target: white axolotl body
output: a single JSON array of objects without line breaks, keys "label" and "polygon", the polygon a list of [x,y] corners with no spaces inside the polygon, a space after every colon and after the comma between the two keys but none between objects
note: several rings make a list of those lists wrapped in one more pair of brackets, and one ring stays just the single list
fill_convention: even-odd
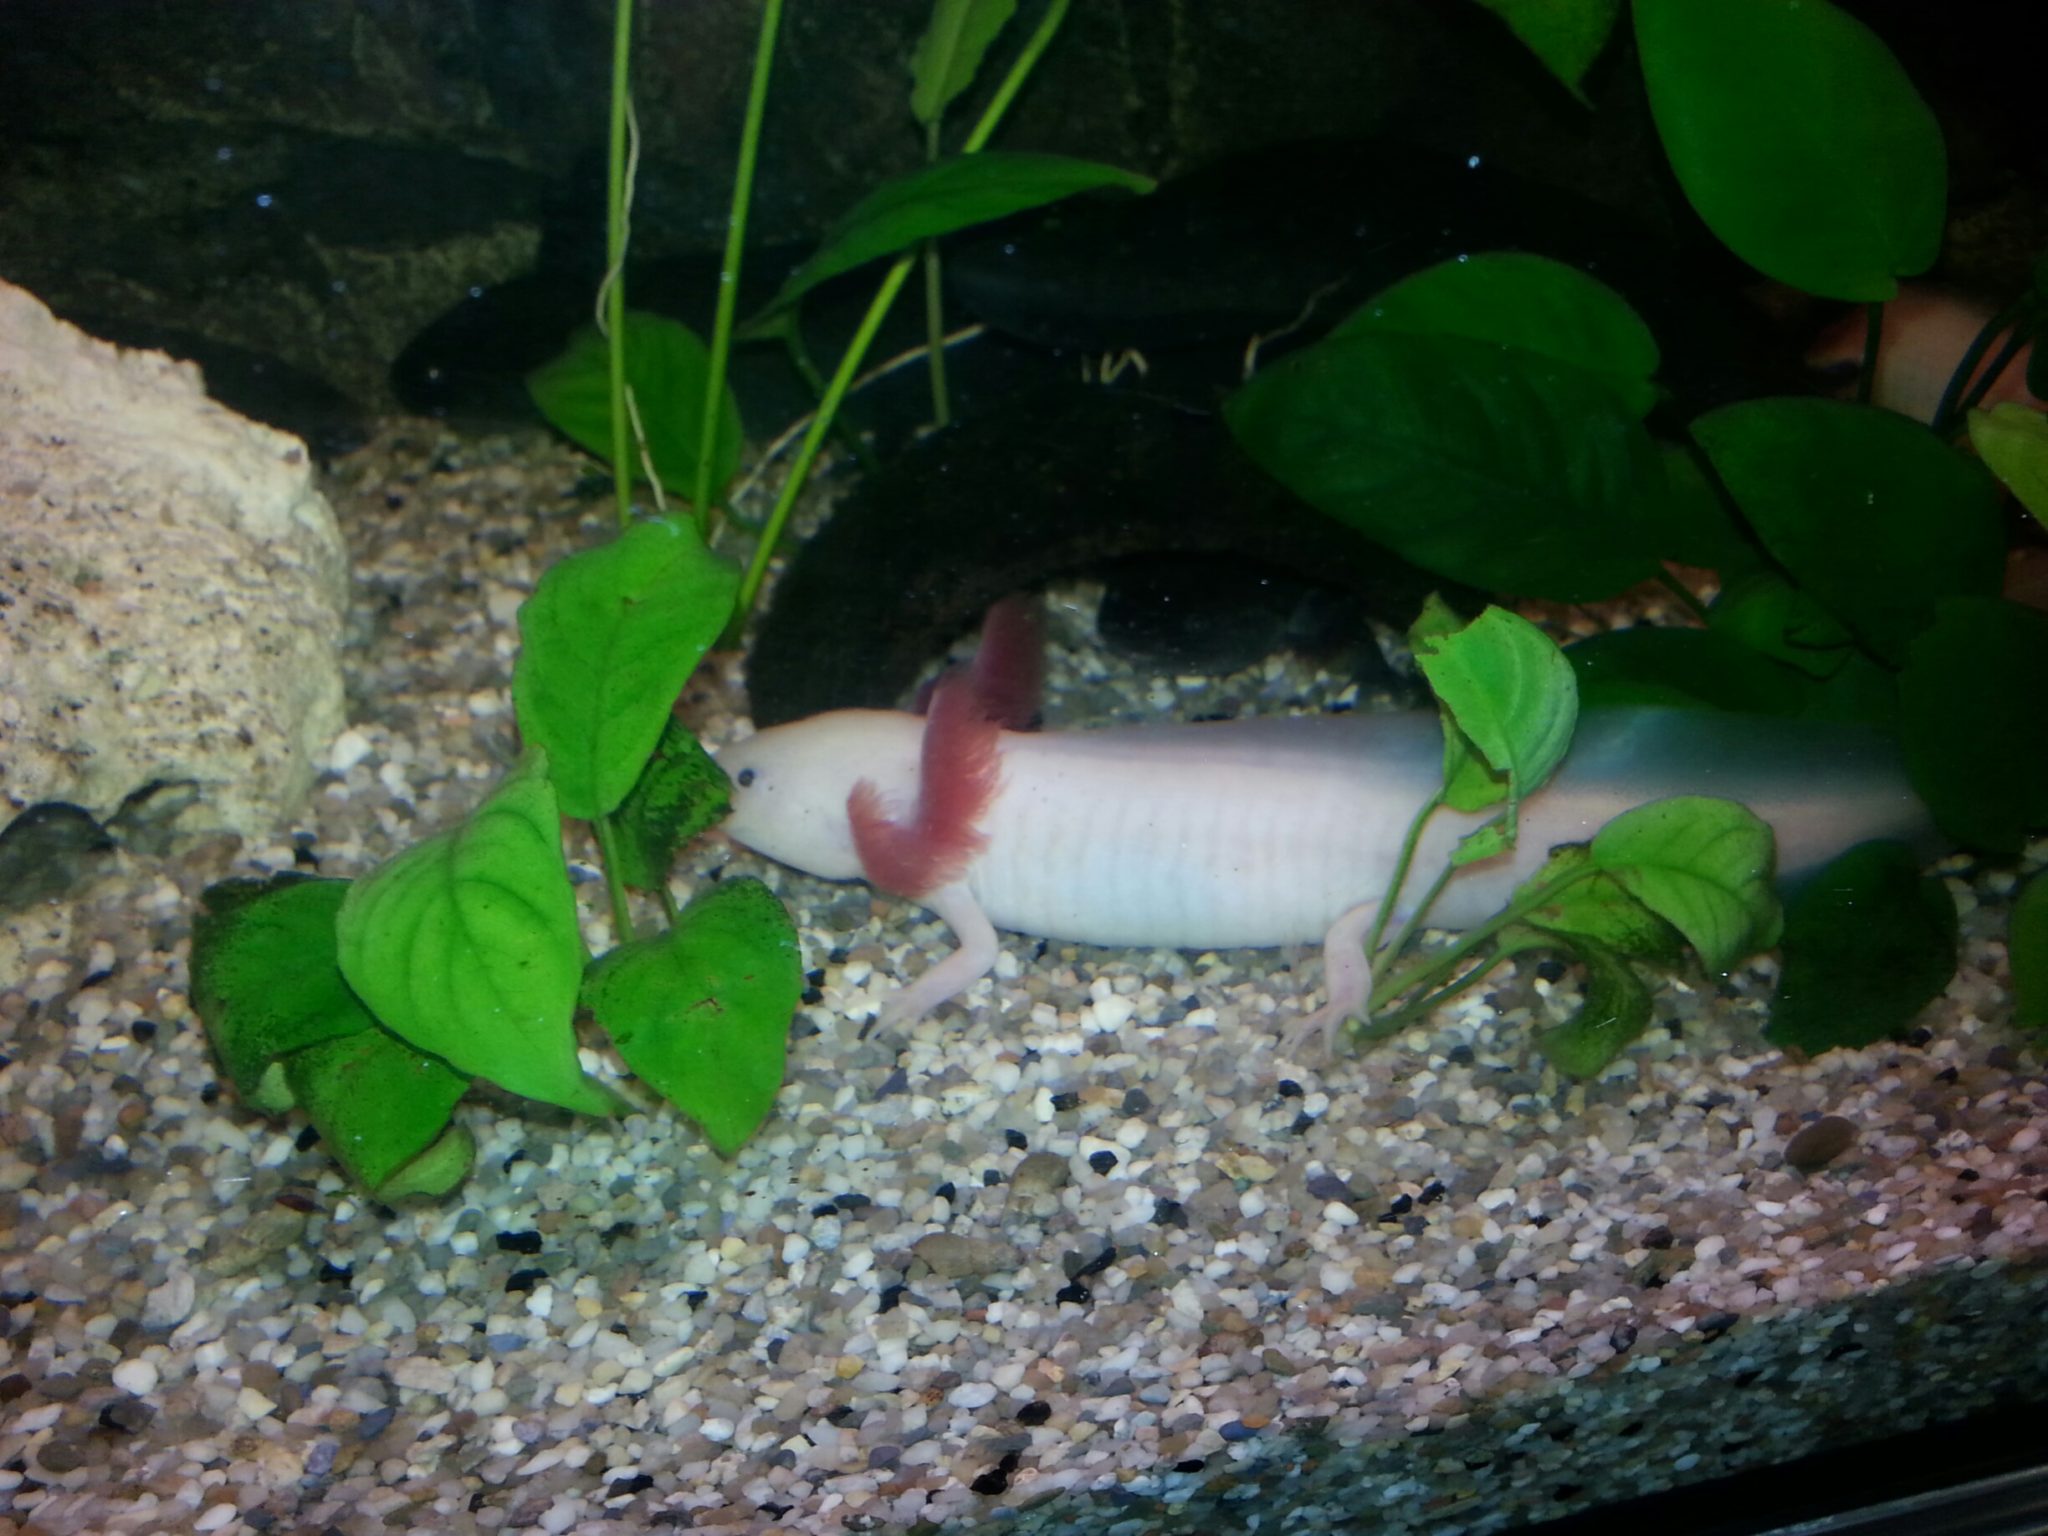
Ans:
[{"label": "white axolotl body", "polygon": [[[913,894],[954,928],[962,947],[888,1002],[885,1019],[914,1018],[972,983],[995,961],[994,929],[1099,945],[1210,948],[1324,942],[1330,1003],[1308,1022],[1318,1028],[1359,1009],[1368,979],[1361,947],[1413,816],[1441,782],[1441,732],[1435,713],[1345,715],[996,735],[994,788],[975,819],[979,848],[937,888]],[[1461,929],[1484,919],[1561,843],[1585,840],[1620,811],[1673,794],[1714,794],[1745,803],[1775,828],[1781,877],[1796,879],[1857,842],[1889,836],[1927,845],[1930,827],[1893,750],[1878,734],[1851,726],[1656,709],[1588,711],[1557,776],[1523,803],[1517,850],[1459,872],[1428,915],[1432,926]],[[762,854],[829,880],[866,877],[847,806],[855,785],[866,780],[893,814],[906,814],[920,799],[924,718],[887,711],[839,711],[763,731],[719,754],[735,785],[728,835]],[[1431,820],[1394,916],[1425,890],[1456,840],[1487,817],[1443,811]]]}]

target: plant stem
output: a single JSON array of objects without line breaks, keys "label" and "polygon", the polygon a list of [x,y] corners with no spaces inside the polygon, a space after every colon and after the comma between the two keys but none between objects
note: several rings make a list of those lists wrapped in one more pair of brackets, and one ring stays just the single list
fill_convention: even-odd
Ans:
[{"label": "plant stem", "polygon": [[1443,803],[1444,792],[1440,787],[1417,813],[1410,823],[1401,846],[1388,888],[1364,945],[1367,956],[1377,955],[1382,938],[1400,892],[1406,881],[1420,837],[1428,820]]},{"label": "plant stem", "polygon": [[1446,862],[1421,901],[1410,913],[1386,951],[1389,962],[1404,949],[1424,923],[1427,913],[1441,894],[1458,867]]},{"label": "plant stem", "polygon": [[[870,345],[918,258],[915,248],[895,257],[826,387],[813,422],[800,447],[744,575],[724,643],[734,644],[758,593],[789,516]],[[1071,0],[1050,0],[1047,10],[963,146],[962,154],[977,153],[983,148],[1058,29]]]},{"label": "plant stem", "polygon": [[[937,240],[929,239],[924,242],[923,255],[928,364],[934,425],[942,428],[950,423],[950,411],[944,352],[944,324],[941,259]],[[927,126],[926,163],[937,162],[941,143],[939,119],[935,117]]]},{"label": "plant stem", "polygon": [[1373,987],[1368,1012],[1374,1012],[1395,998],[1420,986],[1434,985],[1436,978],[1448,973],[1482,945],[1489,942],[1503,929],[1520,920],[1529,912],[1555,899],[1558,893],[1576,880],[1598,871],[1583,871],[1519,895],[1498,913],[1464,935],[1447,950],[1429,960],[1410,967],[1402,974],[1385,976]]},{"label": "plant stem", "polygon": [[1970,383],[1992,342],[2007,328],[2016,324],[2026,310],[2027,298],[2023,296],[1995,314],[1978,332],[1948,381],[1931,424],[1933,431],[1945,438],[1953,436],[1960,418],[1957,403]]},{"label": "plant stem", "polygon": [[2022,330],[2016,326],[1965,396],[1957,409],[1957,426],[1963,425],[1971,411],[1978,407],[1999,378],[2027,344],[2028,339]]},{"label": "plant stem", "polygon": [[727,636],[729,642],[752,607],[793,506],[802,491],[835,416],[869,346],[918,258],[915,249],[899,255],[890,267],[827,386],[819,408],[793,462],[743,578]]},{"label": "plant stem", "polygon": [[764,0],[759,37],[743,125],[716,305],[691,507],[701,537],[710,542],[711,472],[723,400],[751,196],[775,44],[783,0]]},{"label": "plant stem", "polygon": [[617,829],[610,815],[597,818],[592,825],[600,851],[611,909],[616,943],[622,945],[636,938],[627,891],[616,872],[619,866]]},{"label": "plant stem", "polygon": [[1038,26],[1015,61],[962,147],[962,154],[977,153],[984,147],[1060,26],[1068,8],[1069,0],[1051,0]]},{"label": "plant stem", "polygon": [[624,261],[627,241],[626,188],[626,155],[633,0],[616,0],[608,155],[607,210],[607,287],[604,295],[608,346],[610,411],[617,522],[622,531],[631,519],[633,465],[630,453],[626,392]]},{"label": "plant stem", "polygon": [[1674,594],[1694,617],[1704,624],[1708,622],[1708,610],[1696,594],[1674,576],[1667,567],[1659,566],[1656,580]]}]

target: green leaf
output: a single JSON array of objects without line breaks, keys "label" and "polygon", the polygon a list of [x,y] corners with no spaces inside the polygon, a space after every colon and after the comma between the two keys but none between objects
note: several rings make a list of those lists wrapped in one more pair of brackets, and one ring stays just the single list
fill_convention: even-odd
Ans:
[{"label": "green leaf", "polygon": [[730,807],[730,780],[691,732],[670,716],[644,771],[613,816],[618,833],[616,877],[633,889],[658,890],[664,886],[676,849],[723,820]]},{"label": "green leaf", "polygon": [[990,45],[1015,13],[1015,0],[934,0],[931,19],[917,46],[910,65],[913,82],[910,107],[917,122],[928,126],[938,120],[948,104],[971,84]]},{"label": "green leaf", "polygon": [[1883,409],[1830,400],[1781,398],[1737,403],[1700,416],[1690,429],[1768,550],[1800,586],[1851,630],[1880,659],[1899,666],[1911,639],[1931,618],[1934,601],[1947,596],[1996,594],[2002,581],[2004,544],[1996,483],[1980,464],[1951,450],[1922,425]]},{"label": "green leaf", "polygon": [[1567,945],[1585,967],[1585,992],[1578,1012],[1562,1024],[1537,1034],[1535,1046],[1564,1076],[1582,1080],[1596,1077],[1644,1032],[1652,1017],[1652,993],[1630,960],[1596,941],[1578,938]]},{"label": "green leaf", "polygon": [[279,1058],[312,1045],[375,1028],[375,1021],[344,980],[336,959],[336,919],[350,883],[282,875],[266,881],[236,880],[211,885],[202,896],[203,910],[194,923],[191,958],[191,1000],[237,1093],[252,1105],[276,1110],[287,1106],[263,1086],[266,1070]]},{"label": "green leaf", "polygon": [[1655,573],[1654,530],[1644,524],[1666,497],[1661,456],[1605,378],[1528,352],[1464,338],[1367,329],[1322,341],[1259,373],[1228,400],[1225,420],[1249,456],[1311,505],[1431,571],[1474,586],[1572,602],[1605,597]]},{"label": "green leaf", "polygon": [[756,334],[818,284],[881,257],[895,254],[929,239],[1107,186],[1145,194],[1157,184],[1151,178],[1099,163],[1055,155],[989,151],[946,160],[886,181],[864,198],[826,236],[819,250],[794,272],[764,310],[742,328],[742,335]]},{"label": "green leaf", "polygon": [[1640,626],[1611,631],[1572,643],[1563,653],[1576,669],[1582,707],[1660,706],[1703,707],[1754,714],[1789,715],[1800,713],[1806,692],[1798,675],[1723,634],[1708,630]]},{"label": "green leaf", "polygon": [[1594,865],[1613,874],[1624,889],[1685,936],[1711,974],[1725,974],[1743,957],[1777,943],[1781,912],[1773,890],[1774,840],[1768,824],[1731,800],[1681,795],[1642,806],[1613,818],[1596,833],[1590,845]]},{"label": "green leaf", "polygon": [[1628,958],[1664,965],[1675,963],[1683,952],[1680,938],[1673,926],[1640,903],[1614,876],[1596,868],[1589,844],[1566,844],[1553,849],[1545,865],[1516,891],[1515,905],[1540,891],[1549,891],[1546,899],[1524,910],[1520,924],[1512,925],[1508,932],[1527,931],[1534,944],[1556,943],[1560,936],[1574,941],[1589,940]]},{"label": "green leaf", "polygon": [[1758,569],[1727,583],[1709,608],[1709,628],[1812,678],[1823,679],[1837,674],[1849,659],[1853,641],[1849,631],[1811,596],[1774,571]]},{"label": "green leaf", "polygon": [[[664,317],[629,310],[624,320],[627,378],[656,477],[671,495],[688,496],[694,485],[709,359],[705,345],[688,327]],[[612,453],[608,344],[594,327],[585,327],[574,335],[563,354],[526,375],[528,391],[546,420],[578,445],[608,462]],[[740,417],[729,387],[722,392],[711,477],[713,487],[723,488],[737,471],[742,439]],[[630,468],[636,483],[645,483],[644,467],[637,453]]]},{"label": "green leaf", "polygon": [[1915,641],[1899,683],[1900,728],[1906,760],[1914,785],[1943,832],[1971,848],[2007,857],[2018,855],[2027,835],[2048,826],[2048,681],[2048,615],[2002,599],[1958,599],[1941,604],[1934,624]]},{"label": "green leaf", "polygon": [[1762,566],[1763,554],[1731,515],[1727,500],[1708,469],[1703,455],[1690,445],[1660,442],[1658,446],[1664,462],[1666,494],[1656,520],[1658,529],[1657,551],[1663,559],[1715,570],[1725,583]]},{"label": "green leaf", "polygon": [[1658,400],[1652,380],[1660,363],[1657,345],[1648,328],[1618,293],[1577,269],[1548,258],[1516,252],[1484,252],[1439,263],[1389,287],[1340,323],[1330,334],[1337,338],[1376,331],[1459,337],[1514,348],[1571,366],[1605,382],[1634,417],[1646,416]]},{"label": "green leaf", "polygon": [[[1567,751],[1577,717],[1577,696],[1572,667],[1549,637],[1528,620],[1492,605],[1457,632],[1414,634],[1416,660],[1435,693],[1445,719],[1445,799],[1452,808],[1470,812],[1505,802],[1508,808],[1500,838],[1503,846],[1512,846],[1519,800],[1545,782]],[[1491,856],[1475,850],[1470,857]]]},{"label": "green leaf", "polygon": [[1826,0],[1634,0],[1633,13],[1641,63],[1656,126],[1679,183],[1702,220],[1739,256],[1772,278],[1816,295],[1854,302],[1886,301],[1896,294],[1896,277],[1924,271],[1938,255],[1946,209],[1946,155],[1940,127],[1887,47],[1866,27]]},{"label": "green leaf", "polygon": [[1918,859],[1901,843],[1871,842],[1852,848],[1829,863],[1793,896],[1786,911],[1782,969],[1767,1034],[1777,1043],[1813,1054],[1838,1046],[1857,1048],[1897,1034],[1946,987],[1956,968],[1958,921],[1954,903],[1941,879],[1921,876]]},{"label": "green leaf", "polygon": [[614,541],[563,559],[548,570],[518,614],[523,648],[514,669],[513,691],[518,721],[525,740],[546,749],[563,814],[591,820],[616,808],[640,777],[686,681],[729,618],[740,578],[731,563],[707,550],[689,518],[639,521]]},{"label": "green leaf", "polygon": [[322,1137],[325,1148],[357,1183],[384,1199],[412,1193],[441,1194],[459,1182],[467,1172],[474,1147],[466,1131],[449,1126],[451,1112],[468,1088],[468,1079],[384,1029],[375,1028],[307,1047],[286,1058],[283,1066],[295,1096]]},{"label": "green leaf", "polygon": [[1613,29],[1621,0],[1479,0],[1480,4],[1497,15],[1515,35],[1582,104],[1591,106],[1580,87],[1585,74],[1603,49]]},{"label": "green leaf", "polygon": [[719,1153],[731,1156],[766,1119],[782,1080],[788,1027],[804,987],[796,935],[780,902],[757,880],[732,880],[711,888],[687,906],[670,932],[616,948],[592,967],[583,1000],[634,1072],[696,1121]]},{"label": "green leaf", "polygon": [[2037,1031],[2048,1030],[2048,874],[2035,874],[2020,892],[2011,911],[2008,938],[2008,952],[2014,1002],[2014,1022],[2021,1027]]},{"label": "green leaf", "polygon": [[618,1100],[580,1070],[572,1021],[585,958],[560,841],[560,824],[544,752],[535,750],[463,823],[407,850],[352,885],[337,917],[342,974],[386,1027],[418,1049],[530,1098],[586,1113],[613,1114]]},{"label": "green leaf", "polygon": [[[1987,410],[1972,410],[1968,417],[1968,436],[1983,461],[2037,521],[2048,525],[2048,415],[2022,404],[2008,401]],[[2048,355],[2048,348],[2036,346],[2035,355]]]}]

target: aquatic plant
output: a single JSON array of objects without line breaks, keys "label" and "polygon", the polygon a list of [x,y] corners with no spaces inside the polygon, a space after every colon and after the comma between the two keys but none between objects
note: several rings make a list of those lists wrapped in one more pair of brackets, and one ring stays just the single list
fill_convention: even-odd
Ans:
[{"label": "aquatic plant", "polygon": [[[1679,442],[1653,436],[1658,351],[1648,328],[1620,297],[1583,273],[1538,258],[1496,253],[1452,261],[1389,287],[1314,345],[1251,377],[1226,406],[1228,424],[1251,456],[1308,502],[1434,573],[1499,592],[1577,602],[1609,597],[1642,580],[1663,581],[1700,619],[1700,628],[1626,628],[1568,649],[1586,703],[1657,703],[1866,720],[1897,732],[1917,791],[1955,842],[1992,858],[2011,858],[2048,820],[2048,718],[2025,701],[2048,697],[2048,616],[2000,597],[2004,543],[1994,470],[2027,498],[2048,482],[2048,431],[1975,408],[1987,378],[1971,373],[1991,339],[2013,326],[2012,347],[2048,318],[2043,279],[1987,326],[1948,394],[1990,451],[1983,461],[1955,453],[1939,431],[1867,404],[1796,397],[1737,402],[1697,417]],[[1870,305],[1866,374],[1874,366],[1883,302],[1938,254],[1946,198],[1940,129],[1883,43],[1826,1],[1733,0],[1725,6],[1634,0],[1635,33],[1658,130],[1682,188],[1711,230],[1754,267],[1808,292]],[[1790,912],[1773,1038],[1807,1050],[1871,1041],[1899,1028],[1944,985],[1954,965],[1954,910],[1902,852],[1846,854]],[[1586,0],[1545,11],[1603,40],[1618,8]],[[1673,567],[1711,570],[1716,596],[1703,603]],[[2015,954],[2041,941],[2038,927],[2014,934]]]}]

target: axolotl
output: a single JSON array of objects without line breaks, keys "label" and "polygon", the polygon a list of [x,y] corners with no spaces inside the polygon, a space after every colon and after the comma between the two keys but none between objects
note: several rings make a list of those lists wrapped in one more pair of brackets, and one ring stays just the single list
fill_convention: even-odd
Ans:
[{"label": "axolotl", "polygon": [[[741,845],[826,880],[861,880],[923,905],[952,927],[959,946],[882,1004],[883,1024],[911,1021],[971,986],[998,959],[997,929],[1093,945],[1195,949],[1323,944],[1326,1001],[1290,1035],[1303,1044],[1363,1009],[1372,979],[1363,947],[1412,818],[1441,782],[1441,729],[1435,713],[1362,713],[1037,732],[1002,729],[963,677],[941,682],[927,713],[839,710],[757,732],[718,754],[735,788],[726,833]],[[1862,840],[1897,837],[1931,851],[1929,823],[1894,750],[1879,734],[1849,725],[1655,708],[1586,711],[1559,773],[1523,802],[1516,850],[1459,871],[1427,914],[1431,927],[1468,928],[1492,914],[1558,843],[1586,840],[1616,813],[1677,793],[1718,795],[1745,803],[1775,829],[1781,879],[1796,880]],[[1458,838],[1487,818],[1441,811],[1430,822],[1392,916],[1404,919]]]}]

